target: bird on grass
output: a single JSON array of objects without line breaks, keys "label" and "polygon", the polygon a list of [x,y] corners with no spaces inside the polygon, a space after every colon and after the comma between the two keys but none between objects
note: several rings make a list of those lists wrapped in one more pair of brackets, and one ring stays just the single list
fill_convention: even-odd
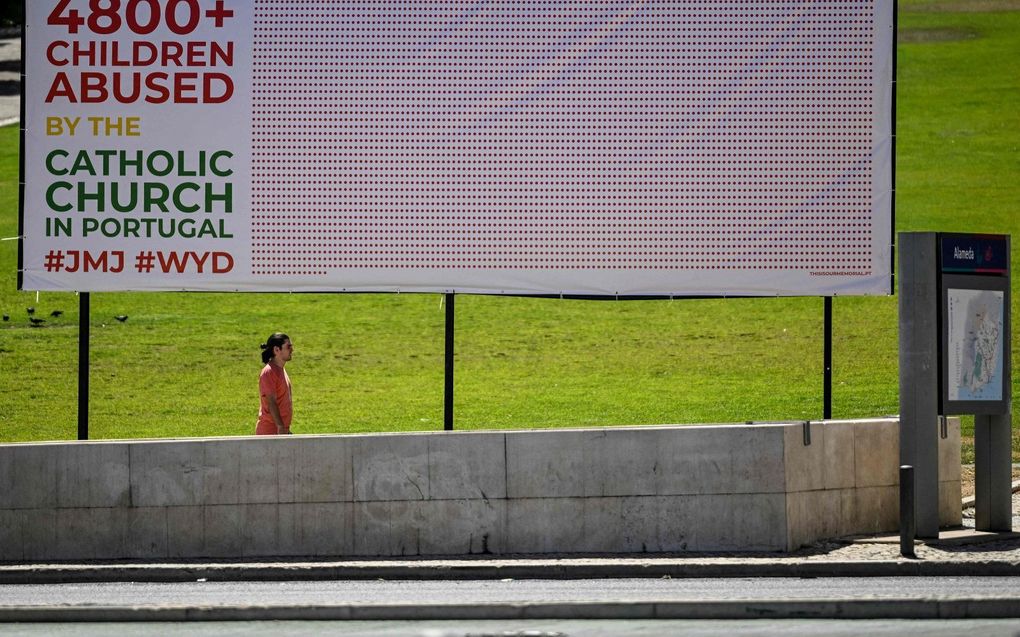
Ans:
[{"label": "bird on grass", "polygon": [[40,327],[44,322],[45,324],[45,319],[41,319],[33,317],[28,318],[32,324],[32,326],[36,327]]},{"label": "bird on grass", "polygon": [[11,317],[7,314],[5,312],[2,316],[2,318],[4,322],[8,322],[10,318]]},{"label": "bird on grass", "polygon": [[129,317],[126,315],[118,315],[113,318],[122,323],[126,321]]},{"label": "bird on grass", "polygon": [[29,315],[33,315],[35,312],[35,308],[33,307],[27,307],[26,310]]},{"label": "bird on grass", "polygon": [[51,317],[60,317],[64,312],[61,310],[53,310],[50,314]]}]

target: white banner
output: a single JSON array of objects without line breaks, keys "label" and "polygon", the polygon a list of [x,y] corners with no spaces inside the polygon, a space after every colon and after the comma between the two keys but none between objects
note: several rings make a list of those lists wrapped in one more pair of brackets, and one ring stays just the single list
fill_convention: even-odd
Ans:
[{"label": "white banner", "polygon": [[828,295],[891,293],[893,0],[680,0],[672,1],[442,0],[409,3],[402,0],[33,0],[27,3],[22,288],[49,290],[207,290],[402,291],[623,295]]}]

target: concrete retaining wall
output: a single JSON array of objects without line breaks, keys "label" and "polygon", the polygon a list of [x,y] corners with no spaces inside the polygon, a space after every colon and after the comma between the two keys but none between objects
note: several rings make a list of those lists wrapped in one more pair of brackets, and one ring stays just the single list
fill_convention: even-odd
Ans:
[{"label": "concrete retaining wall", "polygon": [[[898,423],[894,419],[812,423],[808,445],[802,424],[779,424],[279,437],[0,445],[0,560],[154,559],[211,557],[463,555],[468,554],[789,550],[821,538],[896,529],[898,522]],[[958,419],[941,445],[942,524],[960,524],[960,444]]]}]

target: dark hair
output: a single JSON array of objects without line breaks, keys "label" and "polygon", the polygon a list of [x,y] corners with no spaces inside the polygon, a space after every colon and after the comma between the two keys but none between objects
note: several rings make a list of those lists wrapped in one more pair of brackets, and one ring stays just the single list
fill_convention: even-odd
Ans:
[{"label": "dark hair", "polygon": [[282,347],[289,338],[286,334],[277,332],[270,336],[265,343],[261,344],[262,354],[262,362],[267,365],[274,355],[274,347]]}]

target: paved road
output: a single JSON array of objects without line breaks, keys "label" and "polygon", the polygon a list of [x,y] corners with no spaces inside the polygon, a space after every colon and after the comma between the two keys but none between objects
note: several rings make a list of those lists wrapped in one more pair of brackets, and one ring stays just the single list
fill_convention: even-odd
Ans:
[{"label": "paved road", "polygon": [[114,605],[119,606],[158,605],[326,605],[349,604],[463,604],[581,602],[649,602],[719,600],[805,600],[970,598],[979,597],[1020,597],[1020,577],[909,577],[905,578],[828,578],[806,579],[784,578],[660,579],[456,581],[205,582],[175,583],[108,583],[0,586],[0,606]]},{"label": "paved road", "polygon": [[83,637],[115,635],[119,637],[139,637],[159,634],[166,637],[236,636],[241,637],[287,637],[301,635],[343,635],[347,637],[610,637],[660,637],[664,635],[682,635],[686,637],[814,637],[821,634],[830,637],[913,637],[959,637],[1015,637],[1020,634],[1020,620],[941,620],[935,621],[889,620],[842,620],[648,621],[523,620],[519,621],[403,622],[220,622],[98,624],[36,624],[0,625],[0,633],[6,637]]}]

